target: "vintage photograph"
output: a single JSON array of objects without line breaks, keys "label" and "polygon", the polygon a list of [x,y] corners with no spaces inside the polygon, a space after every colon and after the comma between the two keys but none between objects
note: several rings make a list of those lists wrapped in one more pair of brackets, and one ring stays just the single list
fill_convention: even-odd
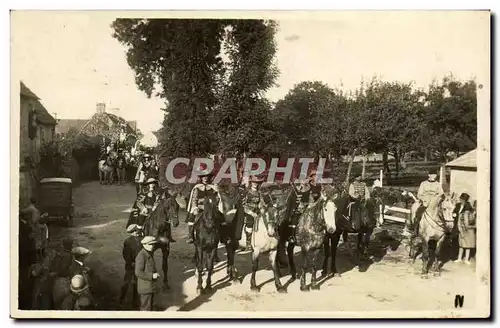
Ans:
[{"label": "vintage photograph", "polygon": [[491,315],[490,216],[490,11],[332,11],[326,12],[36,11],[11,11],[11,316],[15,318],[218,318],[265,317],[296,318],[486,318]]}]

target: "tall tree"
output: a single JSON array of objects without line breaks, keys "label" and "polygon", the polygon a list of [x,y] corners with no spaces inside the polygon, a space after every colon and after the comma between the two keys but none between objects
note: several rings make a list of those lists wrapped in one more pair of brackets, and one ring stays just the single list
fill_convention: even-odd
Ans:
[{"label": "tall tree", "polygon": [[258,20],[231,20],[226,28],[225,51],[228,58],[225,79],[221,94],[221,101],[212,118],[218,146],[221,152],[232,154],[262,152],[273,138],[274,132],[271,115],[271,105],[268,100],[264,98],[264,93],[273,86],[278,75],[278,71],[274,63],[274,57],[276,50],[274,36],[276,32],[276,23],[272,21]]},{"label": "tall tree", "polygon": [[185,156],[206,155],[212,151],[211,132],[207,127],[209,114],[217,105],[216,86],[223,73],[223,63],[220,52],[226,21],[211,19],[116,19],[112,25],[114,32],[113,36],[127,48],[126,54],[128,63],[134,71],[137,86],[150,97],[156,90],[155,86],[160,85],[160,91],[155,94],[166,101],[166,113],[162,128],[165,152],[170,156]]}]

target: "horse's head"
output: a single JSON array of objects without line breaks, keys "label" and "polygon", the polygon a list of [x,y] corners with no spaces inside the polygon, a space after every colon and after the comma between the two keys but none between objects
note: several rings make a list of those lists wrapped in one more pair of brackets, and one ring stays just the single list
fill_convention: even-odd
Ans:
[{"label": "horse's head", "polygon": [[211,229],[215,227],[217,217],[218,203],[217,198],[214,196],[207,196],[204,200],[204,205],[203,212],[201,216],[201,221],[202,219],[203,224],[206,228]]},{"label": "horse's head", "polygon": [[439,207],[440,213],[444,221],[449,222],[454,222],[453,212],[456,204],[457,202],[457,198],[455,193],[448,193],[440,196],[439,197],[438,205]]},{"label": "horse's head", "polygon": [[326,193],[323,201],[322,202],[323,217],[325,222],[327,233],[334,233],[336,230],[336,217],[337,207],[335,201],[338,197],[338,193]]},{"label": "horse's head", "polygon": [[171,221],[172,227],[177,227],[179,224],[179,211],[180,207],[177,202],[175,197],[170,195],[168,194],[163,194],[158,206],[157,210],[161,211],[162,215],[166,218],[165,221]]}]

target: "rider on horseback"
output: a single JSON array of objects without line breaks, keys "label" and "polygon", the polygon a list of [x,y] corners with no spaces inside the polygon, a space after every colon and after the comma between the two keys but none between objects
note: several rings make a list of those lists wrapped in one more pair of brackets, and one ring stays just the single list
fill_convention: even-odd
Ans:
[{"label": "rider on horseback", "polygon": [[194,186],[191,192],[187,210],[188,211],[188,215],[186,220],[188,224],[189,234],[188,238],[187,243],[192,244],[194,241],[194,226],[203,211],[204,207],[204,202],[205,198],[209,196],[213,196],[219,199],[220,201],[220,197],[217,186],[211,183],[212,178],[212,174],[203,168],[198,170],[197,175],[200,179],[199,183]]},{"label": "rider on horseback", "polygon": [[242,204],[245,215],[245,224],[246,246],[247,249],[251,249],[251,238],[253,230],[254,221],[257,216],[259,212],[259,205],[262,201],[267,205],[271,204],[272,200],[269,195],[267,195],[260,190],[261,185],[264,181],[262,177],[251,176],[249,180],[249,186],[247,191],[242,200]]},{"label": "rider on horseback", "polygon": [[[349,195],[349,202],[347,206],[348,210],[348,214],[351,210],[351,206],[357,201],[361,201],[364,206],[371,198],[370,191],[366,184],[362,179],[361,174],[356,174],[354,181],[350,184],[348,193]],[[360,222],[353,222],[353,225],[359,225],[362,223]],[[361,227],[357,226],[353,228],[358,229]],[[351,217],[350,213],[348,216],[350,219]]]},{"label": "rider on horseback", "polygon": [[306,208],[311,204],[315,203],[321,196],[322,189],[321,185],[316,183],[316,171],[313,170],[310,174],[307,180],[303,181],[297,189],[293,184],[292,186],[294,191],[296,195],[294,207],[290,216],[289,227],[291,229],[290,234],[288,241],[289,243],[294,244],[296,243],[296,227],[298,223],[299,218],[303,213]]},{"label": "rider on horseback", "polygon": [[432,199],[439,195],[445,194],[444,193],[441,183],[437,181],[437,174],[429,172],[427,180],[421,183],[417,194],[417,198],[420,202],[420,205],[416,211],[414,218],[414,222],[408,219],[405,229],[404,234],[415,234],[419,223],[422,216],[429,204]]},{"label": "rider on horseback", "polygon": [[[145,221],[149,216],[155,210],[158,203],[161,199],[165,193],[165,190],[161,191],[158,187],[158,181],[154,178],[150,178],[143,184],[145,188],[142,193],[140,193],[137,199],[136,204],[139,211],[138,219],[138,223],[139,227],[143,226]],[[169,236],[170,242],[176,242],[173,238],[171,234],[171,229],[169,229]]]}]

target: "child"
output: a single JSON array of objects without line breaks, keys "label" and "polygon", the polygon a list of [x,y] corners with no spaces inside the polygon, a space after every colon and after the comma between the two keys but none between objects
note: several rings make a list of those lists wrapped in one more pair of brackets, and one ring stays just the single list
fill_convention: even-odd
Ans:
[{"label": "child", "polygon": [[453,216],[458,217],[457,223],[458,227],[459,243],[459,250],[458,257],[456,261],[457,263],[462,262],[462,258],[465,250],[465,263],[470,264],[470,250],[476,247],[476,231],[474,214],[475,212],[469,202],[470,195],[463,193],[460,196],[460,202],[456,205]]}]

